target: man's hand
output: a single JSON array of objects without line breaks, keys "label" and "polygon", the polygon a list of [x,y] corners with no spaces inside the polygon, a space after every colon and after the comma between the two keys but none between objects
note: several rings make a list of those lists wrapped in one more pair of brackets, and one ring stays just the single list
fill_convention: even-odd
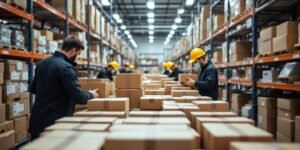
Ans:
[{"label": "man's hand", "polygon": [[185,86],[186,85],[190,87],[194,87],[195,85],[195,80],[194,80],[190,78],[185,78],[188,80],[185,82]]},{"label": "man's hand", "polygon": [[98,98],[99,97],[98,90],[100,89],[95,89],[93,90],[89,90],[89,92],[93,94],[94,98]]}]

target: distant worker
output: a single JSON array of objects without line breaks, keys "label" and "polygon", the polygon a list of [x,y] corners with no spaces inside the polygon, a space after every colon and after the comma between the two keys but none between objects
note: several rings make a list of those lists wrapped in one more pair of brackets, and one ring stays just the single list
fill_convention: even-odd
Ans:
[{"label": "distant worker", "polygon": [[31,135],[31,140],[36,139],[44,130],[48,126],[54,124],[57,119],[68,116],[72,116],[74,112],[74,108],[75,104],[86,104],[88,100],[99,97],[97,93],[97,89],[88,92],[84,92],[81,88],[79,84],[78,79],[76,75],[76,61],[75,63],[76,58],[84,49],[83,45],[77,37],[73,36],[69,36],[63,40],[62,51],[57,51],[51,56],[37,63],[35,71],[35,75],[30,87],[30,92],[35,94],[35,101],[32,108],[31,115],[29,123],[29,132]]},{"label": "distant worker", "polygon": [[165,61],[162,65],[164,69],[164,73],[162,74],[169,76],[170,74],[170,72],[167,68],[167,63]]},{"label": "distant worker", "polygon": [[169,78],[174,78],[175,81],[179,81],[178,80],[179,73],[180,74],[184,72],[178,68],[173,62],[168,62],[167,69],[171,71],[170,76],[169,74]]},{"label": "distant worker", "polygon": [[212,98],[213,100],[217,100],[218,98],[218,74],[217,70],[211,61],[206,58],[206,52],[203,50],[199,48],[194,48],[190,53],[190,58],[189,63],[199,63],[201,67],[201,72],[199,72],[197,81],[191,80],[193,79],[188,78],[188,80],[185,84],[188,86],[193,87],[197,87],[199,91],[199,93],[203,96],[208,96]]},{"label": "distant worker", "polygon": [[115,61],[113,61],[109,63],[107,67],[101,69],[98,74],[97,77],[97,78],[104,79],[110,79],[108,80],[113,81],[113,76],[115,75],[119,68],[119,64]]},{"label": "distant worker", "polygon": [[120,68],[119,73],[128,73],[129,69],[129,64],[127,63],[125,63],[121,69]]},{"label": "distant worker", "polygon": [[132,64],[130,65],[129,66],[129,71],[128,69],[127,73],[133,73],[133,72],[135,68],[136,67]]}]

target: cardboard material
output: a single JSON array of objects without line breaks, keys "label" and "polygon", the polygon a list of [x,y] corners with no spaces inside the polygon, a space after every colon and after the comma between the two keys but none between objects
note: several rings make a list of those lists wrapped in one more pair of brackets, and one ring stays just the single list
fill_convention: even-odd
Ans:
[{"label": "cardboard material", "polygon": [[127,113],[122,111],[82,111],[74,113],[74,116],[77,117],[109,117],[124,118],[127,116]]},{"label": "cardboard material", "polygon": [[22,150],[43,149],[49,150],[58,149],[84,149],[97,150],[102,149],[102,148],[104,144],[105,138],[108,134],[105,132],[88,132],[68,131],[53,131],[49,133],[48,133],[42,137],[22,147]]},{"label": "cardboard material", "polygon": [[12,119],[26,115],[29,113],[29,100],[18,100],[20,101],[11,102],[7,103],[6,106],[6,115],[7,119]]},{"label": "cardboard material", "polygon": [[185,125],[178,125],[160,124],[156,125],[146,124],[137,124],[139,125],[133,124],[115,124],[111,126],[109,130],[110,132],[119,131],[135,131],[142,132],[146,130],[152,131],[150,130],[152,130],[164,132],[165,131],[186,131],[190,130],[190,127]]},{"label": "cardboard material", "polygon": [[289,34],[293,35],[297,35],[298,31],[298,22],[296,21],[287,21],[277,26],[276,27],[276,35],[277,37],[282,35]]},{"label": "cardboard material", "polygon": [[6,121],[0,124],[0,129],[1,133],[7,132],[13,130],[14,130],[14,125],[13,121]]},{"label": "cardboard material", "polygon": [[16,142],[15,141],[15,132],[14,130],[10,130],[12,131],[5,132],[1,134],[0,135],[0,141],[1,149],[6,150],[13,148],[14,148]]},{"label": "cardboard material", "polygon": [[278,117],[283,117],[287,119],[294,120],[296,115],[300,115],[300,104],[299,100],[295,99],[288,99],[278,98],[277,102],[278,112]]},{"label": "cardboard material", "polygon": [[133,108],[140,108],[140,99],[143,95],[143,90],[139,89],[117,89],[116,92],[116,96],[119,97],[128,97],[129,99],[130,108],[132,109]]},{"label": "cardboard material", "polygon": [[259,53],[264,54],[272,53],[273,51],[273,40],[271,39],[272,40],[260,41],[258,43],[258,49]]},{"label": "cardboard material", "polygon": [[295,119],[295,142],[300,142],[300,116],[297,116]]},{"label": "cardboard material", "polygon": [[277,142],[286,143],[290,143],[294,141],[292,139],[285,136],[280,133],[277,132],[276,135],[276,140]]},{"label": "cardboard material", "polygon": [[161,96],[145,96],[141,97],[140,105],[140,109],[143,110],[161,110],[162,108],[162,106],[164,98]]},{"label": "cardboard material", "polygon": [[199,91],[197,90],[173,90],[171,93],[172,96],[175,97],[190,96],[199,96]]},{"label": "cardboard material", "polygon": [[5,120],[6,122],[6,105],[4,104],[0,104],[0,123],[4,122]]},{"label": "cardboard material", "polygon": [[56,120],[56,123],[79,123],[88,124],[86,123],[91,124],[110,124],[114,123],[114,120],[115,122],[117,118],[115,117],[66,117]]},{"label": "cardboard material", "polygon": [[210,101],[211,99],[211,97],[205,96],[185,96],[179,97],[165,96],[165,101],[175,101],[177,103],[192,103],[194,101]]},{"label": "cardboard material", "polygon": [[212,150],[221,150],[219,149],[225,150],[229,150],[231,141],[245,141],[249,142],[250,141],[267,142],[271,142],[273,139],[272,140],[272,135],[264,131],[249,124],[240,124],[236,123],[232,124],[225,124],[219,123],[221,124],[209,123],[204,123],[203,126],[207,135],[207,137],[204,136],[205,140],[206,142],[207,140],[207,149]]},{"label": "cardboard material", "polygon": [[262,30],[261,29],[260,36],[259,40],[263,42],[266,41],[272,40],[272,37],[273,39],[276,35],[276,28],[275,26],[271,26],[267,28],[266,28]]},{"label": "cardboard material", "polygon": [[251,101],[251,96],[252,95],[248,94],[232,93],[231,99],[232,97],[231,105],[231,109],[235,111],[240,113],[241,108],[246,104],[247,104],[250,99]]},{"label": "cardboard material", "polygon": [[106,139],[105,148],[107,150],[118,150],[122,149],[139,150],[146,150],[150,149],[163,150],[171,149],[174,150],[193,149],[193,145],[194,137],[191,132],[187,131],[182,131],[174,132],[170,131],[158,132],[152,132],[146,131],[140,132],[124,131],[118,132],[120,131],[110,132]]},{"label": "cardboard material", "polygon": [[179,74],[179,75],[178,79],[179,83],[183,84],[188,81],[187,80],[186,78],[190,78],[197,81],[198,79],[198,75],[196,74]]},{"label": "cardboard material", "polygon": [[181,111],[133,111],[129,112],[129,117],[186,117],[184,113]]},{"label": "cardboard material", "polygon": [[15,140],[17,143],[22,141],[26,139],[27,137],[27,128],[28,130],[27,121],[27,116],[24,116],[16,119],[14,119],[14,123],[15,137],[16,139]]},{"label": "cardboard material", "polygon": [[191,87],[171,87],[171,91],[174,90],[191,90]]},{"label": "cardboard material", "polygon": [[142,87],[142,81],[141,74],[117,74],[116,77],[116,88],[119,89],[141,89]]},{"label": "cardboard material", "polygon": [[165,90],[161,90],[157,89],[159,90],[146,90],[144,91],[144,95],[165,95]]},{"label": "cardboard material", "polygon": [[199,107],[193,105],[191,106],[187,106],[175,104],[176,105],[163,105],[163,110],[166,111],[178,111],[178,110],[182,111],[187,115],[185,116],[191,120],[191,117],[190,112],[197,112],[201,111]]},{"label": "cardboard material", "polygon": [[276,119],[277,113],[276,108],[274,108],[258,106],[258,117],[257,126],[260,128],[265,130],[274,135],[276,134],[276,125],[277,117]]},{"label": "cardboard material", "polygon": [[226,117],[237,117],[237,114],[232,112],[191,112],[191,116],[192,120],[191,118],[192,127],[196,127],[196,118],[199,117],[219,117],[217,118]]},{"label": "cardboard material", "polygon": [[288,50],[292,49],[297,42],[298,41],[298,37],[297,35],[289,34],[284,34],[286,35],[281,35],[274,38],[273,39],[273,52],[279,52]]},{"label": "cardboard material", "polygon": [[88,101],[88,111],[122,111],[129,112],[129,98],[99,98],[97,99],[93,99]]},{"label": "cardboard material", "polygon": [[83,90],[87,92],[87,91],[91,90],[98,89],[98,93],[100,98],[105,98],[109,96],[110,92],[110,88],[108,83],[103,83],[99,81],[100,82],[94,82],[88,81],[90,82],[80,82],[80,84]]},{"label": "cardboard material", "polygon": [[275,108],[276,110],[277,106],[277,102],[276,98],[268,97],[258,97],[258,106],[260,106],[270,108]]},{"label": "cardboard material", "polygon": [[165,95],[171,95],[171,88],[174,87],[183,87],[183,86],[177,83],[178,84],[165,84],[164,87],[165,91]]},{"label": "cardboard material", "polygon": [[233,142],[230,144],[231,150],[268,150],[272,149],[277,150],[298,150],[300,146],[300,144],[292,143],[276,143],[268,142],[270,143],[256,142]]},{"label": "cardboard material", "polygon": [[289,120],[284,118],[278,117],[277,120],[277,132],[287,137],[293,141],[294,141],[295,133],[295,121],[293,120]]},{"label": "cardboard material", "polygon": [[179,125],[181,124],[190,126],[190,122],[187,118],[179,117],[167,118],[159,117],[161,118],[155,117],[128,117],[130,118],[125,118],[122,123],[125,124],[173,124],[171,125],[179,124]]},{"label": "cardboard material", "polygon": [[230,56],[232,62],[238,61],[242,61],[244,58],[251,57],[251,42],[247,41],[235,41],[230,44],[230,51],[229,51],[231,58]]},{"label": "cardboard material", "polygon": [[209,111],[220,112],[224,112],[229,111],[229,106],[228,102],[220,101],[193,101],[193,104],[199,107],[200,109],[200,111]]},{"label": "cardboard material", "polygon": [[98,132],[102,132],[107,131],[110,125],[111,124],[90,124],[74,123],[57,123],[55,124],[50,126],[45,129],[45,131],[62,130],[66,130],[81,131],[85,131]]},{"label": "cardboard material", "polygon": [[144,85],[144,90],[159,90],[157,89],[161,88],[161,84],[146,84],[148,85]]}]

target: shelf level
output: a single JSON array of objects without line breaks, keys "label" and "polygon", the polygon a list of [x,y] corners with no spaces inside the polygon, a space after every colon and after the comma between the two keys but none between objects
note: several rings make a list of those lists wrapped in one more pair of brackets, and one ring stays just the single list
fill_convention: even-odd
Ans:
[{"label": "shelf level", "polygon": [[7,4],[3,2],[0,2],[0,9],[6,11],[4,12],[8,12],[10,14],[21,18],[27,20],[31,22],[33,21],[33,17],[32,15],[25,12],[14,7]]},{"label": "shelf level", "polygon": [[276,83],[270,82],[272,83],[262,82],[257,82],[257,87],[260,88],[266,88],[275,89],[282,90],[295,91],[300,92],[300,85],[289,84],[283,83]]},{"label": "shelf level", "polygon": [[26,52],[15,50],[11,50],[7,48],[0,48],[0,57],[17,59],[20,60],[26,60],[30,59],[32,55],[31,54],[30,52]]},{"label": "shelf level", "polygon": [[228,83],[235,84],[243,85],[252,86],[252,80],[237,79],[230,79],[229,78]]},{"label": "shelf level", "polygon": [[271,63],[285,61],[294,61],[292,60],[300,59],[300,51],[296,51],[298,52],[290,53],[289,53],[278,55],[266,57],[258,58],[255,59],[255,64],[260,64]]}]

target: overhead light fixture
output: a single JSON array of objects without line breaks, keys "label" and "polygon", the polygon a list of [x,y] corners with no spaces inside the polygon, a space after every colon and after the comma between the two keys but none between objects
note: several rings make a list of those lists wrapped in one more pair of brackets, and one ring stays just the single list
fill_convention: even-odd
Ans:
[{"label": "overhead light fixture", "polygon": [[149,18],[148,21],[148,23],[154,23],[155,22],[154,18]]},{"label": "overhead light fixture", "polygon": [[127,29],[124,33],[127,35],[131,34],[130,33]]},{"label": "overhead light fixture", "polygon": [[121,29],[124,30],[127,28],[125,25],[121,25]]},{"label": "overhead light fixture", "polygon": [[132,39],[132,35],[128,34],[127,38],[128,37],[130,39]]},{"label": "overhead light fixture", "polygon": [[183,20],[179,17],[176,17],[175,22],[176,23],[181,23],[182,21]]},{"label": "overhead light fixture", "polygon": [[167,45],[169,43],[165,41],[164,44],[165,45]]},{"label": "overhead light fixture", "polygon": [[172,29],[170,32],[171,35],[174,35],[175,33],[174,29],[173,31]]},{"label": "overhead light fixture", "polygon": [[119,14],[115,13],[114,12],[113,17],[116,21],[117,20],[121,18],[120,17]]},{"label": "overhead light fixture", "polygon": [[186,35],[185,31],[183,34],[182,32],[182,36],[186,36]]},{"label": "overhead light fixture", "polygon": [[123,22],[123,20],[119,18],[118,20],[117,18],[117,23],[120,24],[124,23]]},{"label": "overhead light fixture", "polygon": [[155,16],[153,12],[148,12],[147,15],[149,18],[153,18]]},{"label": "overhead light fixture", "polygon": [[185,9],[184,11],[184,8],[180,8],[178,11],[178,15],[179,13],[180,15],[184,13]]},{"label": "overhead light fixture", "polygon": [[194,0],[186,0],[186,3],[184,3],[188,6],[190,6],[194,4]]},{"label": "overhead light fixture", "polygon": [[153,31],[154,27],[153,25],[149,25],[148,27],[151,31],[152,29]]},{"label": "overhead light fixture", "polygon": [[155,8],[155,4],[153,0],[148,0],[147,4],[147,8],[150,9],[154,9]]},{"label": "overhead light fixture", "polygon": [[110,6],[110,4],[109,0],[101,0],[101,4],[104,6]]},{"label": "overhead light fixture", "polygon": [[154,34],[154,31],[149,31],[149,34],[152,35]]},{"label": "overhead light fixture", "polygon": [[149,39],[152,40],[155,38],[153,36],[149,36]]},{"label": "overhead light fixture", "polygon": [[172,24],[172,29],[175,30],[177,29],[177,25],[175,23],[173,26]]},{"label": "overhead light fixture", "polygon": [[153,43],[153,40],[149,40],[149,43]]}]

